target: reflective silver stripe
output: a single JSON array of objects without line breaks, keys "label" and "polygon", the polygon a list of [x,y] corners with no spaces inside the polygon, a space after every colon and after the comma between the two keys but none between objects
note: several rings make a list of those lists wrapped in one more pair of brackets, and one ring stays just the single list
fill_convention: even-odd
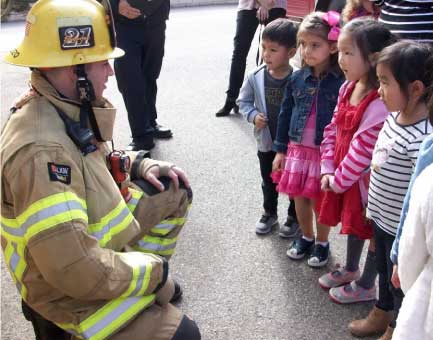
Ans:
[{"label": "reflective silver stripe", "polygon": [[151,229],[167,230],[171,230],[178,226],[178,224],[159,224],[155,226]]},{"label": "reflective silver stripe", "polygon": [[134,205],[135,207],[138,203],[139,199],[134,198],[132,197],[128,202],[127,204],[130,205]]},{"label": "reflective silver stripe", "polygon": [[119,224],[130,213],[129,209],[126,207],[122,209],[122,210],[119,214],[108,222],[101,230],[97,231],[91,231],[90,234],[95,237],[100,241],[111,229]]},{"label": "reflective silver stripe", "polygon": [[140,266],[139,269],[140,270],[139,275],[137,279],[136,286],[134,290],[130,295],[132,296],[136,296],[138,294],[142,287],[146,271],[146,266],[144,265],[145,266]]},{"label": "reflective silver stripe", "polygon": [[9,234],[16,236],[23,237],[29,228],[35,224],[48,218],[71,210],[81,210],[86,213],[88,213],[79,202],[75,201],[65,201],[38,211],[32,215],[28,217],[26,221],[22,224],[20,228],[11,228],[2,223],[1,225],[3,230]]},{"label": "reflective silver stripe", "polygon": [[111,323],[118,318],[124,313],[132,306],[139,301],[143,297],[131,297],[128,298],[114,309],[113,311],[108,314],[94,325],[82,333],[85,339],[89,339],[94,336],[99,332],[106,327]]},{"label": "reflective silver stripe", "polygon": [[13,271],[15,278],[15,282],[18,292],[19,290],[20,295],[22,295],[22,285],[18,278],[16,274],[16,269],[21,258],[17,250],[17,246],[13,241],[11,244],[14,250],[13,254],[11,255],[9,264],[12,271]]},{"label": "reflective silver stripe", "polygon": [[10,259],[10,267],[14,273],[16,272],[16,268],[21,257],[19,255],[17,251],[16,244],[14,243],[12,243],[12,248],[13,246],[14,251]]},{"label": "reflective silver stripe", "polygon": [[138,243],[139,247],[154,251],[163,251],[173,249],[176,247],[176,242],[174,242],[168,245],[164,245],[153,243],[145,242],[141,240]]}]

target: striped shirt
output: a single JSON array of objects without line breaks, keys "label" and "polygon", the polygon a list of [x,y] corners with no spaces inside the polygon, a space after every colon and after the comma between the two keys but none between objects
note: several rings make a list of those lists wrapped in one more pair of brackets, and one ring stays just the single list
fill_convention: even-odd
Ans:
[{"label": "striped shirt", "polygon": [[389,115],[380,133],[375,147],[373,152],[372,167],[368,197],[368,205],[367,216],[373,220],[380,228],[389,234],[395,236],[399,222],[403,203],[409,184],[417,158],[420,145],[424,139],[429,134],[433,132],[433,128],[426,118],[412,125],[401,125],[396,121],[399,113],[394,112]]},{"label": "striped shirt", "polygon": [[421,42],[433,42],[433,0],[370,0],[381,7],[381,11],[379,21],[385,24],[390,31],[403,39],[415,40]]}]

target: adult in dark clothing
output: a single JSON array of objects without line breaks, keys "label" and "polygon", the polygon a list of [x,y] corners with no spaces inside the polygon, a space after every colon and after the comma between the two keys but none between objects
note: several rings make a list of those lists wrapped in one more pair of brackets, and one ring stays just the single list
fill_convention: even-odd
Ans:
[{"label": "adult in dark clothing", "polygon": [[135,150],[151,150],[154,146],[153,138],[172,138],[172,132],[157,123],[156,99],[157,93],[157,82],[161,69],[164,53],[166,22],[169,16],[170,6],[170,0],[154,0],[155,8],[142,8],[139,0],[110,0],[113,10],[116,29],[118,46],[126,52],[125,56],[114,63],[115,73],[119,90],[122,94],[127,111],[132,135],[132,141],[128,149]]},{"label": "adult in dark clothing", "polygon": [[261,23],[265,25],[276,18],[285,17],[287,5],[287,0],[239,0],[236,24],[236,31],[234,39],[234,47],[230,71],[229,82],[225,104],[216,114],[217,117],[228,116],[233,108],[235,112],[238,112],[238,107],[235,103],[244,79],[246,64],[246,59],[253,39],[258,26]]}]

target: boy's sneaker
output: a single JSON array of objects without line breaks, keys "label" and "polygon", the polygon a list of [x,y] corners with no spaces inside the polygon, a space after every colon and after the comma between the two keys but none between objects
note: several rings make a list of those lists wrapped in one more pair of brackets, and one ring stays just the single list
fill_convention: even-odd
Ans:
[{"label": "boy's sneaker", "polygon": [[287,251],[287,256],[293,260],[299,260],[303,258],[308,254],[309,254],[314,246],[315,241],[314,240],[310,241],[305,240],[303,237],[300,237],[293,241],[293,242],[289,249]]},{"label": "boy's sneaker", "polygon": [[330,251],[329,250],[329,242],[326,247],[320,244],[315,244],[312,252],[309,258],[308,259],[307,264],[311,267],[316,268],[320,268],[324,266],[328,263],[329,255]]},{"label": "boy's sneaker", "polygon": [[331,288],[329,291],[329,295],[332,301],[341,304],[347,304],[360,302],[371,301],[376,299],[376,286],[374,286],[370,289],[366,289],[358,285],[356,281],[352,281],[352,282],[343,286],[339,287]]},{"label": "boy's sneaker", "polygon": [[256,234],[258,234],[262,235],[271,232],[273,226],[278,224],[278,219],[276,215],[273,215],[263,214],[256,224]]},{"label": "boy's sneaker", "polygon": [[341,286],[351,282],[360,278],[360,274],[359,268],[356,272],[351,272],[345,269],[345,267],[341,267],[320,277],[318,281],[320,286],[324,289],[328,289]]},{"label": "boy's sneaker", "polygon": [[298,223],[292,216],[288,216],[286,222],[281,226],[280,227],[279,232],[279,236],[283,238],[292,238],[300,236],[301,232],[301,231],[300,227]]}]

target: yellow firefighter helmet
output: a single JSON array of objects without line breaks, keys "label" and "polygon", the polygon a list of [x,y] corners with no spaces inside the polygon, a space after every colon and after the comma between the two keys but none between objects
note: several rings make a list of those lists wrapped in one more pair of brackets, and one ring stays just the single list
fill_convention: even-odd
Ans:
[{"label": "yellow firefighter helmet", "polygon": [[4,60],[8,63],[20,66],[39,68],[47,68],[67,66],[90,63],[119,57],[123,55],[124,51],[116,47],[114,24],[108,0],[103,0],[99,2],[95,0],[39,0],[33,6],[27,15],[24,39],[19,46],[8,53]]}]

